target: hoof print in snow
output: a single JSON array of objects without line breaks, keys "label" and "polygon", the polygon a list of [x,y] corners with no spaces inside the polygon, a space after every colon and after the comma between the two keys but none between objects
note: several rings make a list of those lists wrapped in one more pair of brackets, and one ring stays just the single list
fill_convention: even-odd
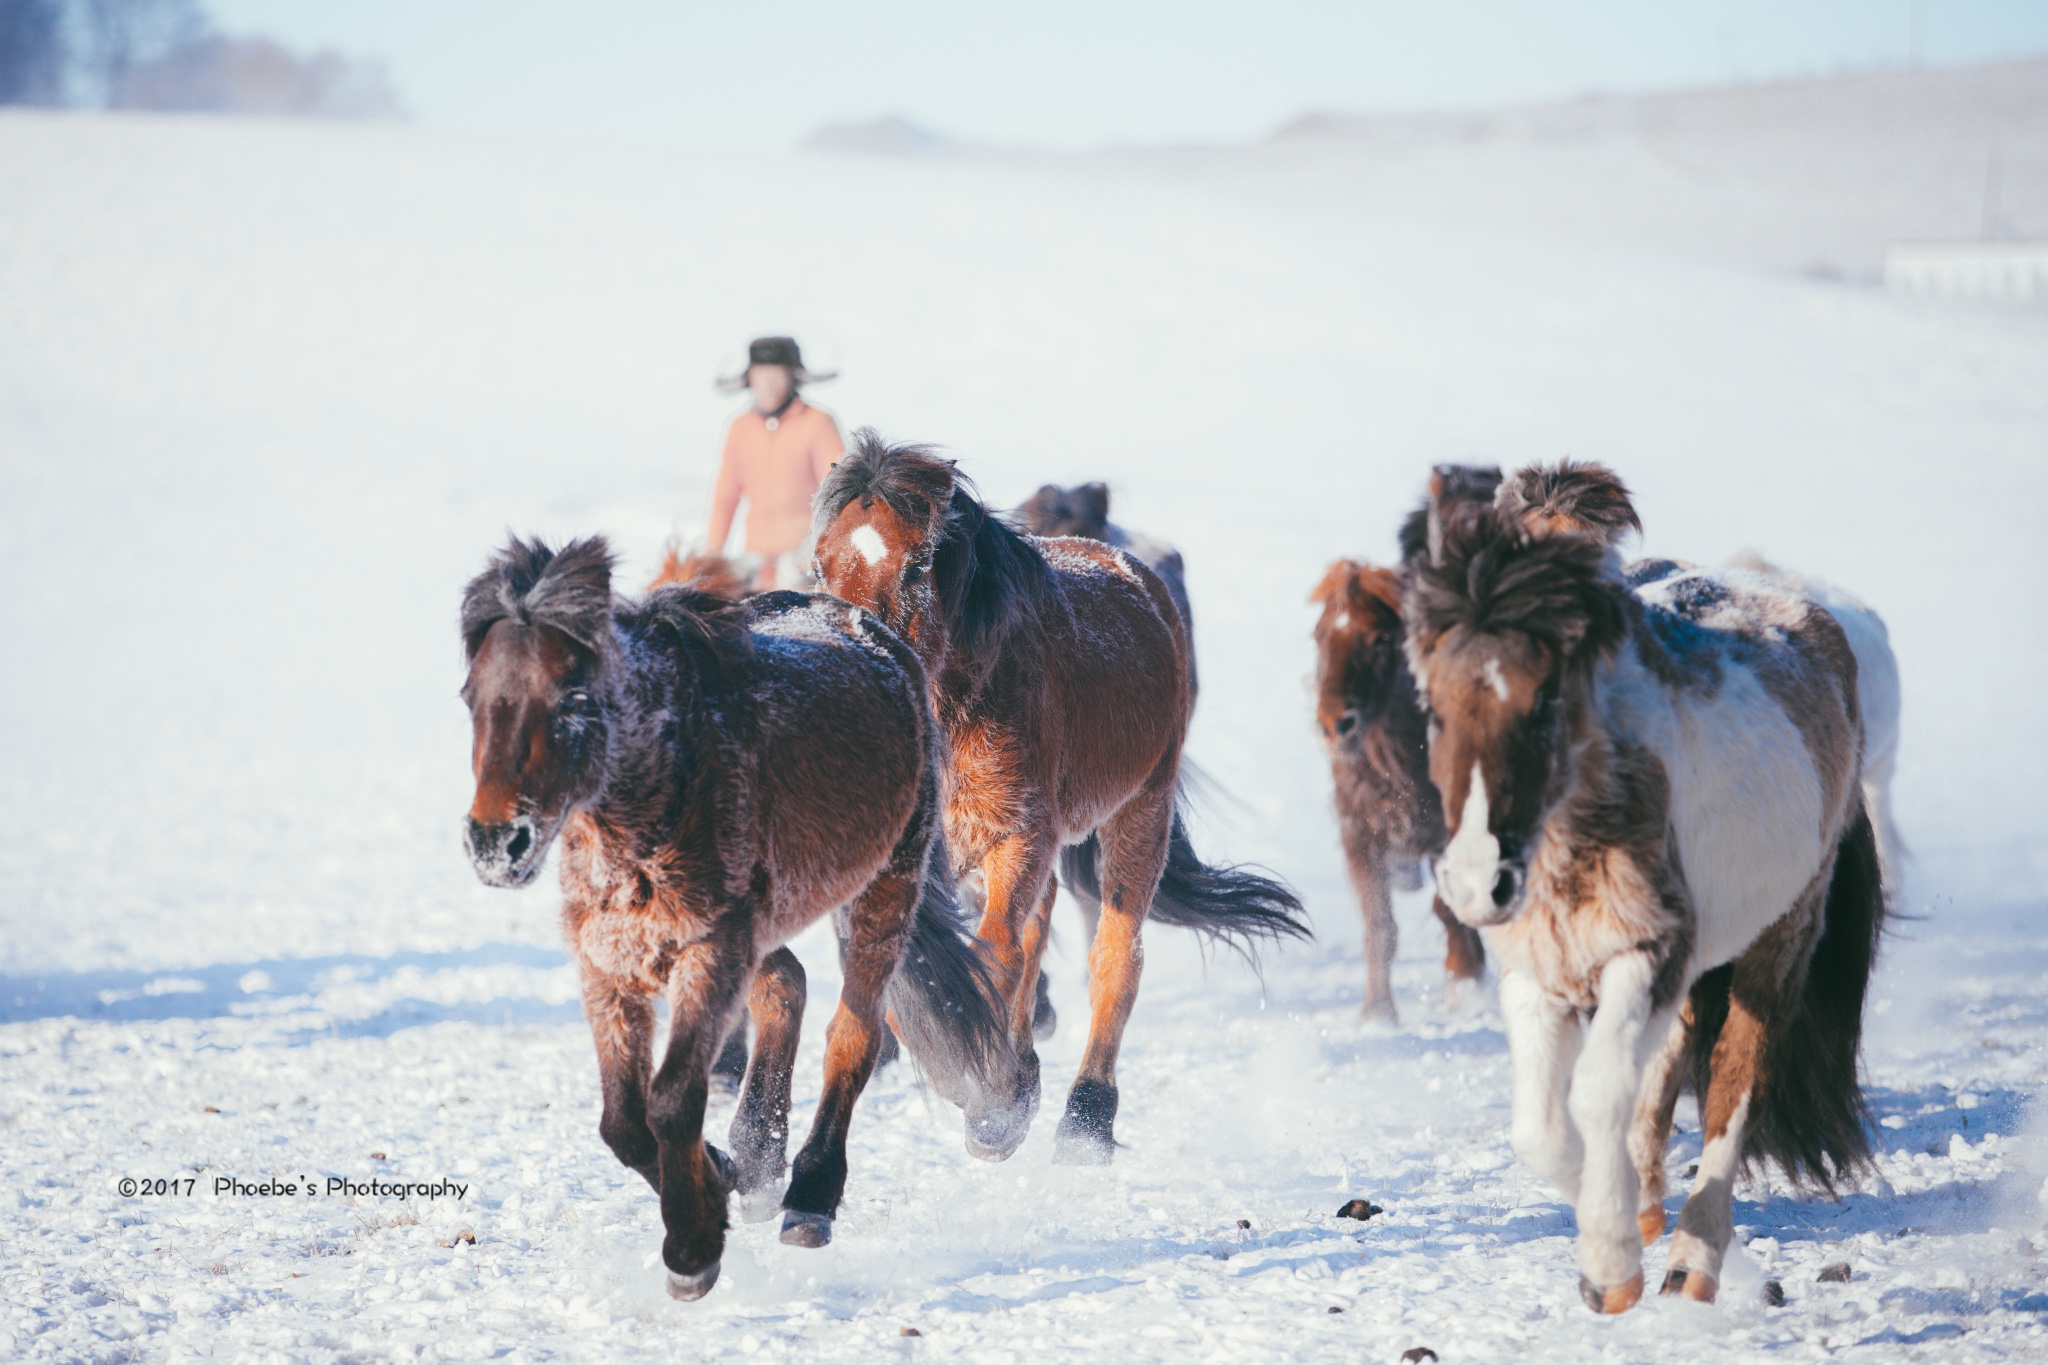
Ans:
[{"label": "hoof print in snow", "polygon": [[1822,1267],[1817,1276],[1817,1282],[1826,1283],[1848,1283],[1853,1276],[1849,1263],[1838,1262]]},{"label": "hoof print in snow", "polygon": [[1401,1361],[1406,1365],[1416,1365],[1420,1362],[1433,1362],[1440,1359],[1431,1348],[1418,1346],[1405,1351],[1401,1357]]},{"label": "hoof print in snow", "polygon": [[1364,1221],[1385,1211],[1382,1207],[1375,1205],[1364,1199],[1352,1199],[1343,1205],[1336,1213],[1335,1217]]},{"label": "hoof print in snow", "polygon": [[1787,1301],[1785,1293],[1781,1282],[1776,1280],[1767,1280],[1764,1285],[1763,1292],[1763,1302],[1770,1307],[1784,1307]]},{"label": "hoof print in snow", "polygon": [[912,1338],[921,1337],[922,1334],[920,1330],[914,1327],[904,1326],[899,1331],[899,1337]]}]

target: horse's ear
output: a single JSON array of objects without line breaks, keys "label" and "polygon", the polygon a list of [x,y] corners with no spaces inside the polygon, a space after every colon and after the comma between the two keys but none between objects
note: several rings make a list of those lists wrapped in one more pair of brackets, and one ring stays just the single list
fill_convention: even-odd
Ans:
[{"label": "horse's ear", "polygon": [[1079,507],[1092,523],[1106,523],[1109,511],[1110,491],[1107,485],[1101,482],[1093,482],[1079,486],[1072,493]]},{"label": "horse's ear", "polygon": [[1326,568],[1321,578],[1306,599],[1312,604],[1330,601],[1343,591],[1346,585],[1360,567],[1355,561],[1345,558],[1341,558],[1331,562]]}]

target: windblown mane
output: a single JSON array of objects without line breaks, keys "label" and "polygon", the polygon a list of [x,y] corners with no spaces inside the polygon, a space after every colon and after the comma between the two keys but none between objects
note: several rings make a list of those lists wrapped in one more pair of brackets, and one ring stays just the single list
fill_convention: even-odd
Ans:
[{"label": "windblown mane", "polygon": [[1429,649],[1447,632],[1461,626],[1471,633],[1520,632],[1570,655],[1591,659],[1620,641],[1626,629],[1625,589],[1605,571],[1606,547],[1591,537],[1573,535],[1531,536],[1519,521],[1489,504],[1467,504],[1448,509],[1442,520],[1440,553],[1411,561],[1404,609],[1412,648]]},{"label": "windblown mane", "polygon": [[1398,551],[1403,565],[1432,551],[1431,513],[1444,514],[1452,505],[1464,503],[1487,503],[1493,500],[1503,477],[1498,466],[1441,464],[1433,467],[1427,496],[1405,519],[1398,534]]},{"label": "windblown mane", "polygon": [[856,431],[853,446],[819,488],[814,523],[822,531],[854,500],[879,499],[908,522],[931,526],[941,505],[946,509],[932,557],[933,582],[953,649],[977,657],[991,651],[1036,615],[1040,604],[1054,589],[1053,573],[1036,547],[989,511],[955,463],[920,445],[889,446],[872,427]]},{"label": "windblown mane", "polygon": [[1602,464],[1564,459],[1553,465],[1533,464],[1522,468],[1502,482],[1493,498],[1500,509],[1533,529],[1573,531],[1591,535],[1612,546],[1630,529],[1641,535],[1642,525],[1627,487],[1617,473]]},{"label": "windblown mane", "polygon": [[610,654],[612,601],[610,579],[615,559],[604,536],[574,540],[556,551],[539,538],[527,541],[513,535],[504,548],[494,553],[487,567],[466,586],[461,607],[461,627],[467,655],[474,657],[490,627],[502,619],[554,628],[603,659]]}]

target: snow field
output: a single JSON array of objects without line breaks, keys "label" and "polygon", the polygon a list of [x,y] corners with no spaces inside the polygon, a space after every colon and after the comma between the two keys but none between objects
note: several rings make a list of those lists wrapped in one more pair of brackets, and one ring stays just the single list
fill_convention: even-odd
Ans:
[{"label": "snow field", "polygon": [[[0,690],[0,1238],[0,1355],[39,1360],[497,1358],[1392,1359],[1423,1345],[1444,1359],[2037,1359],[2046,1350],[2040,1092],[2048,985],[2034,821],[2048,441],[2048,322],[1637,256],[1307,212],[1045,169],[795,160],[761,166],[449,141],[385,131],[7,114],[1,128],[0,256],[0,622],[14,659]],[[788,329],[847,378],[816,394],[842,421],[951,445],[997,504],[1048,481],[1110,480],[1118,518],[1185,551],[1205,686],[1191,753],[1219,785],[1195,830],[1205,854],[1266,862],[1304,892],[1320,941],[1268,955],[1262,978],[1157,930],[1122,1064],[1121,1154],[1106,1173],[1052,1168],[1050,1134],[1086,1021],[1075,923],[1062,912],[1044,1120],[1010,1163],[967,1159],[957,1120],[898,1067],[877,1078],[855,1121],[847,1207],[824,1252],[780,1247],[771,1224],[736,1227],[719,1288],[694,1306],[661,1295],[656,1201],[597,1138],[595,1069],[546,890],[497,894],[474,885],[456,836],[468,795],[455,596],[505,530],[613,534],[632,572],[648,572],[671,525],[699,522],[725,407],[707,381],[749,334]],[[1610,461],[1637,487],[1650,551],[1713,560],[1747,547],[1855,590],[1886,615],[1904,671],[1907,716],[1897,809],[1916,867],[1874,996],[1867,1053],[1882,1172],[1838,1205],[1745,1185],[1723,1304],[1650,1303],[1610,1323],[1578,1303],[1569,1212],[1508,1152],[1506,1048],[1486,994],[1445,1001],[1426,906],[1404,903],[1398,1029],[1358,1026],[1356,936],[1307,703],[1309,586],[1334,554],[1388,555],[1395,523],[1435,460],[1572,456]],[[119,1178],[174,1173],[461,1180],[462,1204],[119,1197]],[[812,980],[795,1127],[816,1101],[835,959],[817,933],[797,945]],[[1365,1226],[1330,1216],[1354,1195],[1386,1208]],[[1690,1119],[1673,1150],[1674,1175],[1698,1150]]]}]

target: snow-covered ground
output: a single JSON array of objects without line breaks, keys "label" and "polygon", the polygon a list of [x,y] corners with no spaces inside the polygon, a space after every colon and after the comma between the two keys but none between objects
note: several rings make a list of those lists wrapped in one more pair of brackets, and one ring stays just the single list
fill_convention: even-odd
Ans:
[{"label": "snow-covered ground", "polygon": [[[2036,830],[2048,637],[2048,316],[1924,304],[1683,260],[1342,212],[1054,165],[793,158],[754,164],[433,139],[409,132],[7,113],[0,126],[0,1124],[0,1357],[44,1360],[163,1358],[1397,1359],[1414,1346],[1459,1359],[2037,1358],[2048,1352],[2048,1140],[2028,1108],[2048,1077],[2048,852]],[[1124,1058],[1119,1161],[1105,1173],[1052,1167],[1049,1119],[1010,1163],[981,1165],[902,1067],[879,1076],[855,1121],[848,1202],[831,1249],[785,1249],[769,1224],[738,1228],[714,1294],[687,1306],[662,1296],[655,1200],[597,1138],[595,1069],[546,891],[485,892],[457,842],[468,791],[455,594],[506,529],[611,533],[636,573],[701,516],[726,405],[708,386],[749,334],[787,328],[846,378],[816,394],[843,422],[950,445],[998,503],[1050,480],[1109,479],[1122,521],[1179,542],[1189,561],[1205,687],[1191,752],[1220,785],[1198,834],[1214,855],[1264,860],[1303,889],[1322,939],[1268,955],[1262,978],[1159,930]],[[1432,461],[1606,459],[1637,487],[1650,551],[1714,560],[1748,547],[1863,593],[1890,620],[1907,690],[1898,813],[1916,862],[1873,1006],[1867,1059],[1883,1173],[1836,1205],[1753,1183],[1736,1205],[1742,1244],[1718,1307],[1654,1300],[1611,1322],[1579,1305],[1568,1210],[1507,1151],[1505,1045],[1489,999],[1445,1000],[1426,908],[1405,906],[1399,1029],[1358,1026],[1355,929],[1310,720],[1307,588],[1333,554],[1382,555]],[[1076,923],[1063,918],[1051,968],[1066,1023],[1045,1052],[1049,1094],[1072,1077],[1083,1014]],[[797,1071],[800,1126],[817,1094],[834,955],[807,938],[814,1025]],[[460,1200],[326,1196],[328,1179],[459,1182]],[[320,1196],[214,1194],[223,1179],[314,1181]],[[193,1192],[122,1198],[118,1182],[176,1176]],[[1331,1215],[1354,1195],[1387,1209],[1364,1226]]]}]

